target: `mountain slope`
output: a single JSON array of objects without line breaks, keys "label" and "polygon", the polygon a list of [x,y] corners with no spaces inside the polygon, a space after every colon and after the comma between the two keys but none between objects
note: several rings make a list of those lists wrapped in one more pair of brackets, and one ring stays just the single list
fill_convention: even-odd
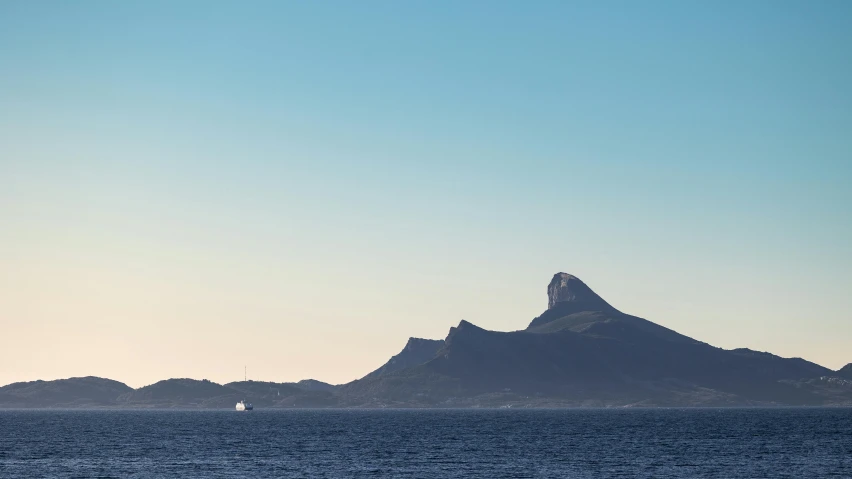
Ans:
[{"label": "mountain slope", "polygon": [[436,353],[444,344],[444,340],[434,340],[410,337],[402,351],[393,357],[382,366],[367,375],[366,377],[375,377],[419,365],[424,363],[435,357]]}]

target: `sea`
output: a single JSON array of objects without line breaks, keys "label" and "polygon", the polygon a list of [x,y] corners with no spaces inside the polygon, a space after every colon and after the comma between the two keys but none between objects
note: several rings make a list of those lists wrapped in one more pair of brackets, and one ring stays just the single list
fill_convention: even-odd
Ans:
[{"label": "sea", "polygon": [[793,408],[789,409],[604,409],[518,410],[512,409],[402,410],[255,410],[250,412],[195,410],[0,410],[0,478],[346,478],[351,477],[444,478],[852,478],[852,408]]}]

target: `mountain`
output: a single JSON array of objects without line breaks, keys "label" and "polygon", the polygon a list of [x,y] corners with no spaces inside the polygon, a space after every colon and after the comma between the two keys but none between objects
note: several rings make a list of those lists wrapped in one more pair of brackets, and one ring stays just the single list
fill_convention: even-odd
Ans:
[{"label": "mountain", "polygon": [[845,393],[823,393],[821,383],[804,384],[809,380],[833,373],[825,367],[797,358],[789,359],[746,349],[724,350],[693,339],[644,319],[622,313],[604,300],[577,277],[558,272],[547,286],[548,309],[531,321],[525,330],[510,332],[487,331],[464,320],[450,331],[440,350],[424,363],[406,368],[370,374],[341,388],[343,402],[371,406],[414,405],[455,406],[523,405],[530,406],[599,406],[790,405],[816,405],[847,401]]},{"label": "mountain", "polygon": [[837,371],[836,374],[838,376],[845,379],[852,380],[852,363],[850,363],[845,366]]},{"label": "mountain", "polygon": [[444,340],[434,340],[417,338],[411,337],[401,352],[394,356],[382,366],[367,375],[366,377],[375,377],[401,370],[422,364],[434,358],[436,354],[444,345]]},{"label": "mountain", "polygon": [[133,391],[130,387],[120,382],[108,379],[89,376],[48,381],[19,382],[0,387],[0,407],[17,408],[30,408],[34,407],[49,408],[84,407],[99,407],[112,405],[118,396]]}]

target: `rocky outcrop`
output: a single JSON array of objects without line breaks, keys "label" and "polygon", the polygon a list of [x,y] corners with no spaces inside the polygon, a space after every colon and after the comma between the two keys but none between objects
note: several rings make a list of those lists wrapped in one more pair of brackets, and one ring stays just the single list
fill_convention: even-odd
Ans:
[{"label": "rocky outcrop", "polygon": [[608,314],[622,314],[611,306],[576,276],[561,272],[554,275],[547,287],[548,301],[548,309],[538,317],[534,318],[527,329],[538,328],[546,324],[573,314],[584,312],[604,312]]},{"label": "rocky outcrop", "polygon": [[554,275],[547,288],[548,298],[548,309],[551,309],[559,303],[564,302],[579,302],[593,304],[597,303],[603,306],[610,307],[606,302],[577,277],[563,272]]}]

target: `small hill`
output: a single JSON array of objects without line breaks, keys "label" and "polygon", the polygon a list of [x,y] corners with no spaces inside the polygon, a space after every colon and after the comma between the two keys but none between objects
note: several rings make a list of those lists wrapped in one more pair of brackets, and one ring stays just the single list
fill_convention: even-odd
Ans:
[{"label": "small hill", "polygon": [[115,405],[117,398],[123,394],[130,393],[133,389],[121,382],[103,378],[89,376],[48,381],[19,382],[0,387],[0,407],[19,408],[52,408],[75,407],[99,407]]},{"label": "small hill", "polygon": [[295,382],[295,386],[303,390],[308,391],[321,391],[332,392],[336,390],[338,386],[327,383],[313,379],[304,379],[306,380],[301,380],[296,383]]},{"label": "small hill", "polygon": [[336,395],[332,391],[322,390],[307,390],[299,387],[298,383],[279,383],[259,381],[241,381],[228,383],[224,386],[239,393],[240,398],[252,403],[257,407],[269,408],[278,407],[317,407],[317,408],[334,406],[338,403]]},{"label": "small hill", "polygon": [[126,407],[154,407],[159,408],[182,407],[200,407],[204,408],[233,406],[238,399],[239,394],[234,390],[208,380],[199,380],[184,378],[175,378],[161,381],[135,390],[120,397],[119,402]]}]

